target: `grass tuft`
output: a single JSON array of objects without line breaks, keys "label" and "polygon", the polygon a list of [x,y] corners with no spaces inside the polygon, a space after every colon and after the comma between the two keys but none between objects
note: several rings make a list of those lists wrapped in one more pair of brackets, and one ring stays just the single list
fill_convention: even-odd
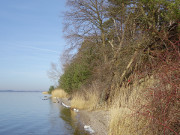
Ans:
[{"label": "grass tuft", "polygon": [[52,96],[53,97],[66,98],[68,94],[63,90],[61,89],[56,89],[54,90],[53,90],[51,94]]},{"label": "grass tuft", "polygon": [[98,93],[94,91],[95,92],[90,91],[90,92],[88,91],[84,91],[86,92],[81,93],[83,94],[77,93],[74,95],[72,100],[71,101],[71,105],[73,108],[84,109],[92,110],[95,109],[98,103],[98,99],[99,99]]},{"label": "grass tuft", "polygon": [[46,91],[45,91],[43,92],[41,93],[43,94],[50,94]]},{"label": "grass tuft", "polygon": [[145,93],[146,89],[145,88],[149,85],[154,83],[154,79],[152,78],[147,78],[141,83],[139,84],[136,80],[133,84],[133,86],[122,86],[121,88],[117,88],[116,92],[112,101],[110,111],[110,118],[109,131],[109,135],[147,135],[145,134],[151,135],[152,133],[149,127],[150,121],[148,118],[143,115],[139,109],[147,104],[147,99],[144,98]]}]

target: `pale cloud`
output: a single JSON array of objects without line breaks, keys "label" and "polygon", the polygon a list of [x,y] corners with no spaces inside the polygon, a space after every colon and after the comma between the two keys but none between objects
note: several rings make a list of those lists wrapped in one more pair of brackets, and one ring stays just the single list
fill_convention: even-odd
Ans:
[{"label": "pale cloud", "polygon": [[57,53],[59,54],[59,52],[54,50],[44,48],[40,48],[32,46],[19,46],[19,47],[31,49],[38,51],[42,51],[46,52]]}]

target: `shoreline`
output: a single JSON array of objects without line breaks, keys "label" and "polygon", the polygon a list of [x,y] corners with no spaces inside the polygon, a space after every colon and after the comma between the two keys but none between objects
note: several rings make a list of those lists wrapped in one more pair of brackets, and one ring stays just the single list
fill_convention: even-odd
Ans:
[{"label": "shoreline", "polygon": [[96,110],[92,111],[84,110],[79,110],[75,108],[71,108],[71,105],[70,100],[69,100],[66,98],[56,98],[57,102],[64,106],[65,107],[73,110],[75,110],[73,111],[77,113],[76,119],[77,118],[78,123],[81,123],[86,131],[93,135],[108,135],[109,116],[110,116],[108,111],[102,110]]}]

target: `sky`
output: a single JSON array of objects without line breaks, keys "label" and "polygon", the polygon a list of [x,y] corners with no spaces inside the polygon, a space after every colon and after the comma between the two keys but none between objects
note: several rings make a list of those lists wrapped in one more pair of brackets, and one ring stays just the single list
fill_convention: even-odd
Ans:
[{"label": "sky", "polygon": [[59,56],[62,54],[66,44],[65,40],[63,37],[63,13],[66,9],[65,2],[67,0],[0,0],[0,90],[40,90],[45,91],[49,89],[50,85],[54,85],[54,82],[49,79],[47,73],[50,68],[51,62],[58,63],[59,61]]}]

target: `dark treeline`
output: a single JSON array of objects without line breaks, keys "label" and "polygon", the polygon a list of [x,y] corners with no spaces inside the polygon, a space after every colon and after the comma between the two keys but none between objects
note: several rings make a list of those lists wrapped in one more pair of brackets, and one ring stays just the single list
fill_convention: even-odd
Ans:
[{"label": "dark treeline", "polygon": [[[64,72],[59,79],[59,87],[63,89],[68,93],[71,94],[75,92],[81,92],[82,88],[88,89],[95,82],[99,85],[98,92],[99,90],[101,102],[111,102],[112,98],[117,90],[123,85],[128,86],[133,84],[135,75],[137,79],[153,76],[157,78],[162,82],[163,86],[167,85],[171,87],[172,92],[165,92],[163,97],[158,98],[165,103],[167,114],[168,116],[167,106],[170,107],[170,104],[166,104],[172,100],[168,97],[173,97],[171,105],[172,104],[177,101],[177,90],[180,84],[179,77],[180,71],[179,34],[180,28],[179,24],[180,18],[180,0],[67,0],[68,11],[65,14],[64,30],[65,36],[70,46],[62,59],[63,61],[68,60],[63,64]],[[176,123],[170,128],[177,134],[177,123]],[[155,110],[160,109],[163,105],[161,107],[157,105]],[[160,112],[153,112],[157,117]],[[167,75],[167,80],[161,77]],[[173,92],[176,96],[170,96]],[[73,51],[78,53],[72,53]],[[152,99],[153,102],[156,99]]]}]

